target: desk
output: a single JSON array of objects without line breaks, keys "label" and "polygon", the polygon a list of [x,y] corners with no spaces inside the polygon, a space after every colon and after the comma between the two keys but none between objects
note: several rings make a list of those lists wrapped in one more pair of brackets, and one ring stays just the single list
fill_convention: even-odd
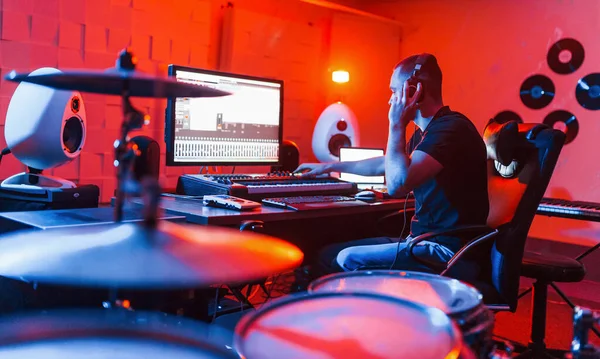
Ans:
[{"label": "desk", "polygon": [[[257,220],[265,223],[262,232],[288,241],[295,244],[304,252],[306,257],[312,257],[319,249],[327,244],[384,235],[376,229],[378,220],[388,214],[404,209],[405,203],[404,199],[376,201],[366,206],[346,207],[299,211],[263,206],[250,211],[238,211],[205,206],[201,200],[170,197],[161,197],[160,206],[164,212],[161,219],[180,222],[184,221],[201,225],[213,225],[238,228],[244,220]],[[1,232],[27,228],[38,229],[62,228],[70,226],[99,225],[113,222],[112,207],[64,210],[50,210],[0,213],[0,224]],[[141,221],[141,214],[138,209],[141,205],[141,199],[134,199],[126,206],[125,221]],[[414,209],[414,200],[410,199],[406,204],[407,220],[411,219]],[[400,233],[403,218],[399,218],[395,229]],[[406,229],[410,227],[407,222]]]},{"label": "desk", "polygon": [[[262,232],[288,241],[296,245],[305,253],[305,257],[311,258],[322,247],[328,244],[384,235],[377,227],[377,222],[385,215],[405,209],[405,199],[393,199],[373,202],[366,206],[352,206],[328,209],[321,209],[298,211],[265,206],[248,211],[238,211],[205,206],[201,200],[170,197],[161,197],[160,206],[167,215],[180,216],[185,216],[188,222],[203,225],[214,225],[238,228],[243,221],[250,220],[264,221],[264,228]],[[407,218],[406,231],[410,228],[410,219],[414,211],[414,199],[409,199],[406,203]],[[393,226],[399,236],[403,225],[401,216],[397,221],[397,226]],[[133,199],[133,204],[141,205],[141,200]]]},{"label": "desk", "polygon": [[[406,202],[402,199],[384,200],[370,203],[366,206],[350,206],[331,209],[321,209],[298,211],[273,207],[264,206],[248,211],[238,211],[205,206],[201,200],[171,197],[161,197],[160,207],[165,210],[168,215],[185,216],[188,222],[203,225],[238,226],[242,221],[251,220],[259,220],[265,222],[292,221],[310,219],[341,217],[352,217],[358,215],[366,215],[374,213],[381,216],[403,209]],[[407,210],[414,209],[414,200],[410,199],[406,204]],[[134,198],[133,203],[141,205],[141,200]]]}]

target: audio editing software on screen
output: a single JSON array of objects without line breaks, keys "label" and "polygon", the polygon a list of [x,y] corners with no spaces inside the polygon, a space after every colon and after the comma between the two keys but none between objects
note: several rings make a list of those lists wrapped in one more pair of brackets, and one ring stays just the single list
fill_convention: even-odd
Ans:
[{"label": "audio editing software on screen", "polygon": [[278,161],[281,93],[281,84],[275,82],[251,80],[236,77],[177,70],[175,78],[179,81],[202,85],[233,93],[229,96],[198,98],[176,98],[175,105],[174,162],[239,162],[274,162]]}]

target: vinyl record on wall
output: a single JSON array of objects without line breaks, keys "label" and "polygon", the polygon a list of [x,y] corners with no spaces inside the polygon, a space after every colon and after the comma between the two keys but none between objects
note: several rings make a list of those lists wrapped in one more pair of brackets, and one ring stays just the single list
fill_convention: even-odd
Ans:
[{"label": "vinyl record on wall", "polygon": [[545,75],[537,74],[529,77],[524,81],[520,89],[520,97],[523,103],[528,107],[532,109],[540,109],[550,104],[555,94],[555,86],[551,79]]},{"label": "vinyl record on wall", "polygon": [[556,110],[547,115],[544,120],[543,123],[553,128],[559,129],[565,133],[566,137],[565,144],[569,144],[578,136],[579,126],[577,118],[571,113],[567,111],[563,110]]},{"label": "vinyl record on wall", "polygon": [[516,121],[518,123],[523,123],[523,121],[521,117],[515,112],[510,110],[506,110],[498,113],[493,119],[495,123],[501,124],[512,121]]},{"label": "vinyl record on wall", "polygon": [[584,77],[577,82],[576,91],[576,98],[580,105],[585,108],[591,110],[596,110],[600,109],[600,73],[593,73]]},{"label": "vinyl record on wall", "polygon": [[571,38],[566,38],[558,41],[552,45],[547,54],[547,61],[550,68],[555,72],[559,74],[569,74],[575,72],[583,64],[585,53],[583,46],[579,41]]}]

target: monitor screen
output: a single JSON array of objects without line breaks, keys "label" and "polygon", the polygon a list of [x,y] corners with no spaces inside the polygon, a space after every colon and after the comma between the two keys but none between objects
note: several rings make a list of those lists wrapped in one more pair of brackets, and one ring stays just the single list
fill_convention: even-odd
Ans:
[{"label": "monitor screen", "polygon": [[167,166],[218,165],[270,165],[279,163],[279,149],[282,139],[283,105],[283,81],[201,69],[169,65],[169,76],[175,77],[177,81],[207,86],[232,93],[232,95],[220,97],[190,98],[170,98],[167,104],[165,136],[167,151]]},{"label": "monitor screen", "polygon": [[[375,157],[384,156],[384,150],[382,149],[348,147],[340,148],[340,161],[344,162],[351,161],[357,161]],[[374,185],[375,184],[384,184],[385,180],[385,176],[363,176],[346,173],[340,173],[340,179],[349,182],[360,184]]]}]

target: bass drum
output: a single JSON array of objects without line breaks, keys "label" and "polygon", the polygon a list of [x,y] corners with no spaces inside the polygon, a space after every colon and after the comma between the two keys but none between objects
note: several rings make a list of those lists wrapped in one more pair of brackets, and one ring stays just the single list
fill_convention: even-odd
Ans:
[{"label": "bass drum", "polygon": [[12,315],[0,318],[0,358],[5,359],[39,358],[50,359],[73,359],[78,358],[94,359],[98,358],[127,359],[139,358],[144,359],[166,358],[189,359],[239,359],[239,354],[213,343],[218,342],[218,338],[210,338],[217,335],[210,331],[207,325],[199,322],[155,312],[137,312],[121,309],[109,310],[99,309],[97,310],[63,310]]},{"label": "bass drum", "polygon": [[462,343],[458,328],[442,311],[436,308],[422,306],[405,300],[369,293],[318,293],[310,294],[292,295],[273,302],[243,317],[235,328],[234,347],[243,359],[362,359],[373,358],[474,359],[473,353]]},{"label": "bass drum", "polygon": [[361,271],[338,273],[319,278],[309,284],[308,291],[312,293],[337,292],[360,292],[375,293],[409,301],[419,304],[440,309],[453,320],[460,329],[463,339],[480,358],[489,358],[494,348],[492,337],[494,325],[494,315],[483,303],[481,293],[471,286],[454,279],[437,275],[419,272],[401,271],[373,270],[375,271]]}]

